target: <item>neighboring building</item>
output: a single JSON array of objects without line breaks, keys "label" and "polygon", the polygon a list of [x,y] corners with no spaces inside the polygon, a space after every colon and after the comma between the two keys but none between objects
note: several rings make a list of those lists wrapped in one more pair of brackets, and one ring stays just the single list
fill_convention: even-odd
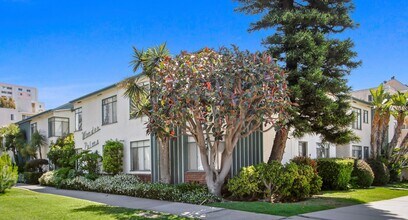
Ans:
[{"label": "neighboring building", "polygon": [[13,99],[15,103],[15,109],[5,108],[0,108],[0,126],[8,125],[8,124],[17,122],[36,114],[42,112],[45,108],[44,104],[38,101],[38,92],[36,88],[32,87],[22,86],[3,83],[0,83],[0,96],[2,96]]}]

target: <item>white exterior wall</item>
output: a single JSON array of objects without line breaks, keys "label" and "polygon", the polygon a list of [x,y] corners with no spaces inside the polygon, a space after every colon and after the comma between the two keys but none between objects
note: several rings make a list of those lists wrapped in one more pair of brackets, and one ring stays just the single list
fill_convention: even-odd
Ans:
[{"label": "white exterior wall", "polygon": [[[15,109],[4,108],[0,108],[0,127],[6,125],[11,124],[9,123],[14,123],[19,121],[22,120],[22,115]],[[12,114],[14,119],[15,120],[11,120]]]},{"label": "white exterior wall", "polygon": [[[357,101],[352,101],[351,106],[357,108],[361,109],[362,119],[362,129],[360,130],[353,129],[356,135],[360,137],[360,141],[355,143],[351,143],[346,145],[338,146],[334,144],[330,144],[329,153],[329,157],[352,157],[352,145],[362,146],[363,153],[364,155],[364,146],[370,146],[371,119],[371,107],[367,104]],[[291,159],[299,155],[299,141],[307,142],[307,153],[308,157],[313,158],[317,158],[317,143],[322,143],[320,136],[316,135],[306,135],[300,138],[295,138],[290,133],[287,141],[285,150],[282,161],[284,163],[288,162]],[[269,158],[272,149],[275,133],[274,129],[264,133],[263,142],[264,143],[263,150],[263,158],[264,162],[267,162]],[[363,118],[363,110],[368,111],[368,123],[364,123]]]},{"label": "white exterior wall", "polygon": [[49,112],[42,115],[40,115],[31,119],[30,123],[30,127],[31,129],[31,124],[37,123],[37,129],[39,133],[45,136],[47,140],[47,146],[43,147],[42,150],[42,154],[43,158],[47,158],[47,154],[49,150],[49,147],[52,142],[55,143],[58,138],[59,137],[49,137],[48,120],[50,118],[54,117],[58,117],[69,118],[69,131],[71,134],[74,130],[73,115],[71,111],[72,110],[57,110],[55,111]]},{"label": "white exterior wall", "polygon": [[[82,107],[82,131],[74,131],[75,142],[76,148],[86,150],[88,146],[92,146],[92,143],[98,143],[94,146],[89,148],[89,150],[96,151],[101,155],[103,154],[102,147],[106,141],[112,139],[121,141],[124,145],[124,172],[128,173],[143,174],[148,174],[151,172],[132,172],[130,165],[130,142],[150,139],[150,135],[146,135],[145,123],[147,118],[145,117],[134,119],[130,119],[129,111],[130,107],[129,99],[124,97],[124,90],[114,87],[73,103],[75,109]],[[117,96],[117,122],[112,124],[102,125],[102,100],[115,95]],[[87,132],[99,128],[101,129],[87,138],[83,139],[83,132]]]}]

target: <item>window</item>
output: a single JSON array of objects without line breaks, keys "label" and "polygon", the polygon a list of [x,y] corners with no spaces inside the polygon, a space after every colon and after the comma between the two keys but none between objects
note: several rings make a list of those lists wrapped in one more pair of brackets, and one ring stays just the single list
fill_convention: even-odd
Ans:
[{"label": "window", "polygon": [[69,134],[69,119],[67,118],[53,117],[48,120],[49,137],[58,137],[65,136]]},{"label": "window", "polygon": [[317,149],[316,147],[317,153],[316,151],[317,158],[328,158],[331,156],[329,155],[330,149],[330,145],[326,143],[317,143]]},{"label": "window", "polygon": [[368,159],[369,157],[369,148],[370,147],[366,146],[364,148],[364,159]]},{"label": "window", "polygon": [[371,102],[373,101],[373,96],[372,95],[368,95],[368,101]]},{"label": "window", "polygon": [[10,117],[11,121],[14,121],[14,114],[11,114]]},{"label": "window", "polygon": [[22,88],[18,88],[18,91],[23,91],[23,89]]},{"label": "window", "polygon": [[31,134],[34,134],[37,130],[37,123],[32,123],[31,125],[30,123],[30,128]]},{"label": "window", "polygon": [[306,156],[308,156],[307,151],[308,142],[300,141],[299,140],[298,147],[298,156],[308,157]]},{"label": "window", "polygon": [[115,123],[117,122],[117,97],[115,96],[113,96],[102,100],[102,125],[105,125]]},{"label": "window", "polygon": [[200,154],[199,149],[193,137],[189,135],[188,140],[188,170],[203,170],[202,161],[201,163],[201,158]]},{"label": "window", "polygon": [[360,146],[353,145],[352,148],[352,157],[360,159],[362,159],[362,147]]},{"label": "window", "polygon": [[150,171],[151,169],[150,147],[150,140],[141,140],[143,141],[139,141],[131,142],[130,144],[131,150],[130,148],[131,154],[131,171]]},{"label": "window", "polygon": [[355,119],[352,125],[352,128],[355,129],[361,130],[361,124],[362,120],[361,109],[355,108],[353,108],[353,111],[355,115]]},{"label": "window", "polygon": [[82,108],[79,108],[75,109],[75,131],[81,131],[82,129]]},{"label": "window", "polygon": [[31,90],[29,89],[25,90],[28,92],[31,92]]},{"label": "window", "polygon": [[369,121],[368,111],[367,110],[363,110],[363,123],[366,123],[366,125]]}]

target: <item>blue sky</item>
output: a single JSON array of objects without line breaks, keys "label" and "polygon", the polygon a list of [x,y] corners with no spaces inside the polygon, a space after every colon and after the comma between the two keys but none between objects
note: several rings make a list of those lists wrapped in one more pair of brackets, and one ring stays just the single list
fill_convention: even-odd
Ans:
[{"label": "blue sky", "polygon": [[[40,99],[46,103],[47,108],[52,108],[85,94],[116,82],[133,74],[129,65],[132,54],[132,47],[145,48],[166,42],[174,55],[182,50],[194,51],[205,46],[217,48],[222,45],[237,44],[241,49],[262,50],[265,48],[260,44],[262,38],[272,33],[272,29],[248,34],[247,29],[250,22],[256,20],[257,16],[247,16],[233,11],[237,4],[229,0],[194,1],[190,0],[172,1],[147,1],[123,0],[119,1],[49,0],[0,0],[0,82],[18,84],[38,87],[40,94]],[[408,55],[408,0],[355,0],[356,10],[352,17],[360,24],[360,28],[343,34],[352,38],[355,42],[359,57],[363,62],[362,66],[353,71],[349,79],[349,84],[354,89],[372,87],[395,75],[401,82],[408,83],[407,59]]]}]

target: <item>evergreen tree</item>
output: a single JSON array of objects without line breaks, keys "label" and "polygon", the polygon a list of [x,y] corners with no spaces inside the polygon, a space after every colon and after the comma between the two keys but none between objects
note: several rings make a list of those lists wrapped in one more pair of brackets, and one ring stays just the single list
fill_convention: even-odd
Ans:
[{"label": "evergreen tree", "polygon": [[284,151],[289,132],[293,130],[293,135],[301,136],[307,133],[321,135],[324,141],[339,144],[343,144],[358,139],[348,127],[355,117],[350,113],[350,89],[347,85],[346,77],[352,69],[358,67],[360,62],[352,60],[358,55],[352,50],[354,45],[351,39],[344,39],[336,38],[335,34],[341,33],[348,29],[352,29],[357,26],[349,16],[354,8],[352,0],[236,0],[241,4],[237,11],[247,14],[261,14],[262,16],[260,20],[251,24],[249,31],[255,31],[263,29],[274,29],[274,34],[264,39],[263,43],[289,74],[288,78],[291,100],[295,105],[289,110],[291,117],[286,126],[277,131],[269,161],[274,160],[281,161]]}]

